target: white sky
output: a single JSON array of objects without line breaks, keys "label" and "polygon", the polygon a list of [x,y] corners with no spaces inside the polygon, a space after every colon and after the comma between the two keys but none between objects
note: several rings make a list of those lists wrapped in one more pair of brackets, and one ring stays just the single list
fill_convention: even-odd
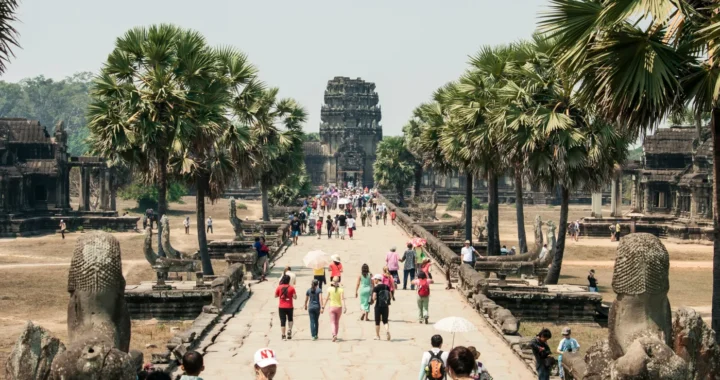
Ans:
[{"label": "white sky", "polygon": [[369,0],[358,1],[338,0],[203,0],[66,0],[22,0],[18,14],[21,49],[16,49],[16,57],[0,80],[11,81],[38,75],[59,79],[80,71],[97,72],[114,46],[115,39],[131,27],[156,23],[171,23],[203,32],[211,45],[232,45],[244,51],[259,69],[261,79],[270,85],[280,87],[282,97],[293,97],[305,106],[310,116],[305,131],[318,131],[323,93],[328,80],[335,76],[359,77],[376,83],[383,114],[384,135],[399,135],[414,107],[428,100],[433,90],[460,75],[466,67],[467,57],[475,53],[480,46],[506,43],[529,37],[536,27],[538,13],[547,8],[545,0]]}]

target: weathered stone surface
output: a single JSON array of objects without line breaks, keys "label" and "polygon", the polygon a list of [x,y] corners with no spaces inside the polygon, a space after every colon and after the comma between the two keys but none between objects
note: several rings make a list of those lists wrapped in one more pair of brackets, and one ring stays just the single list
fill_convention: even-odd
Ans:
[{"label": "weathered stone surface", "polygon": [[97,338],[90,338],[77,341],[69,346],[68,350],[57,356],[52,365],[50,380],[104,380],[108,379],[119,380],[135,380],[137,376],[134,364],[130,355],[111,346],[105,339]]},{"label": "weathered stone surface", "polygon": [[696,379],[705,379],[720,378],[720,346],[715,342],[713,330],[706,325],[699,314],[695,310],[688,308],[681,308],[676,310],[673,316],[673,323],[672,332],[674,344],[673,349],[676,354],[688,363],[688,370],[689,378]]},{"label": "weathered stone surface", "polygon": [[237,208],[235,199],[231,197],[229,204],[229,219],[232,227],[235,234],[235,240],[244,240],[244,235],[242,227],[242,222],[237,216]]},{"label": "weathered stone surface", "polygon": [[612,373],[611,377],[619,380],[638,380],[642,379],[652,380],[657,379],[678,380],[687,379],[687,363],[679,357],[675,355],[671,348],[662,341],[654,337],[642,337],[633,341],[626,351],[625,355],[616,360],[613,364]]},{"label": "weathered stone surface", "polygon": [[196,259],[195,255],[184,253],[177,250],[173,248],[170,242],[170,234],[169,219],[167,215],[163,215],[160,221],[161,227],[161,243],[163,250],[169,258],[174,259],[190,259],[188,260]]},{"label": "weathered stone surface", "polygon": [[65,349],[64,345],[47,330],[40,326],[35,326],[32,322],[28,321],[23,332],[18,339],[7,361],[5,371],[5,376],[7,380],[44,380],[49,376],[52,363],[56,355],[64,351]]}]

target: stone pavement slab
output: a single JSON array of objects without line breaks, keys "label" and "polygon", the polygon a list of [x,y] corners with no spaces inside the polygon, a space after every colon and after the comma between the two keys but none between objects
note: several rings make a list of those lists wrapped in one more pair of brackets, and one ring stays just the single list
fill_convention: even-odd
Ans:
[{"label": "stone pavement slab", "polygon": [[[355,298],[355,286],[363,263],[367,263],[372,273],[382,273],[386,251],[394,245],[401,254],[409,237],[399,227],[383,224],[371,228],[359,226],[353,240],[311,236],[300,236],[299,245],[290,248],[277,262],[267,282],[251,285],[252,295],[241,311],[232,318],[205,353],[205,371],[201,376],[206,380],[253,379],[253,355],[258,348],[269,347],[276,351],[279,363],[276,379],[282,380],[323,379],[394,380],[417,379],[420,371],[420,358],[430,347],[430,337],[438,332],[433,329],[432,323],[447,316],[459,316],[474,322],[478,331],[455,335],[454,345],[473,345],[482,353],[481,360],[495,379],[534,379],[533,374],[493,330],[482,317],[475,312],[455,290],[446,290],[443,276],[435,269],[437,283],[431,286],[430,313],[430,325],[417,323],[416,291],[399,289],[390,310],[391,341],[374,341],[374,322],[360,321],[359,299]],[[308,251],[317,249],[341,256],[344,268],[343,279],[348,310],[341,318],[338,342],[332,343],[328,314],[320,315],[319,341],[311,341],[308,313],[303,308],[306,290],[311,286],[312,270],[303,267],[302,258]],[[285,265],[290,265],[297,276],[298,298],[295,302],[293,337],[291,341],[282,341],[278,316],[278,301],[274,297],[274,290]],[[450,351],[453,334],[441,333],[445,341],[444,349]]]}]

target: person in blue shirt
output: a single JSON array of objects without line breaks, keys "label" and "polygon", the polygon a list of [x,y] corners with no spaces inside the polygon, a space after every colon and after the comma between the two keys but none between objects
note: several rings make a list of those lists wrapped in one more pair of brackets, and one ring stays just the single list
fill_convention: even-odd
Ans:
[{"label": "person in blue shirt", "polygon": [[265,281],[265,265],[267,261],[268,255],[268,250],[265,244],[261,241],[259,237],[256,237],[253,246],[255,248],[257,255],[255,271],[256,273],[256,277],[259,277],[259,282]]},{"label": "person in blue shirt", "polygon": [[569,352],[571,353],[578,352],[580,346],[576,339],[570,337],[571,329],[565,326],[562,331],[563,338],[560,342],[558,347],[558,351],[560,354],[558,357],[559,376],[563,379],[565,378],[562,363],[563,352]]},{"label": "person in blue shirt", "polygon": [[509,255],[508,254],[509,252],[505,245],[503,245],[500,251],[500,255],[503,256]]}]

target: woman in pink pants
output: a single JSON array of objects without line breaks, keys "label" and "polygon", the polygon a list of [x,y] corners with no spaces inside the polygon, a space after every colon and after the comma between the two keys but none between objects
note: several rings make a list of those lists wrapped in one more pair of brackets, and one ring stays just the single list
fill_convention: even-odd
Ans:
[{"label": "woman in pink pants", "polygon": [[330,323],[332,331],[332,340],[333,342],[337,341],[337,338],[339,326],[340,315],[346,312],[346,307],[345,303],[344,290],[339,284],[340,278],[336,276],[332,278],[331,285],[321,311],[322,314],[326,308],[329,310],[330,316]]}]

